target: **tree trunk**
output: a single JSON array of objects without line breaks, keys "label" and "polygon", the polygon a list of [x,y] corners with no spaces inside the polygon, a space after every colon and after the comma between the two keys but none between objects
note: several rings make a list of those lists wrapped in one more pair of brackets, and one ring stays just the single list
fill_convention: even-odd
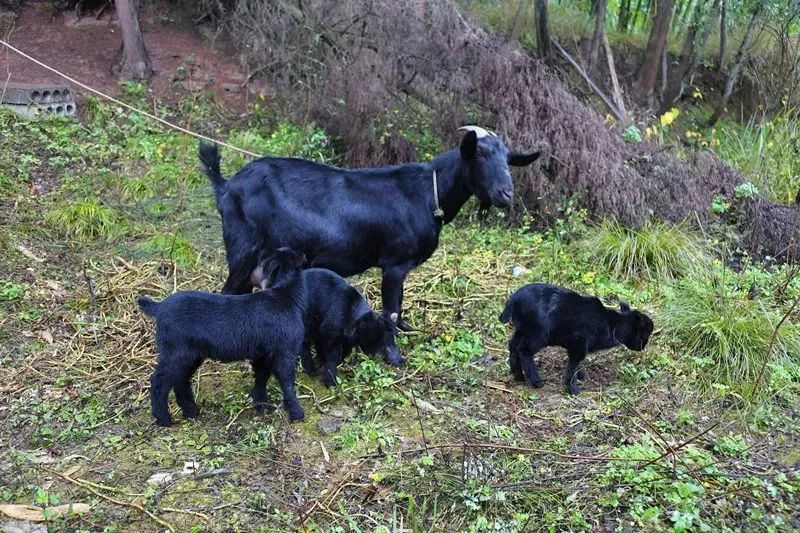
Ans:
[{"label": "tree trunk", "polygon": [[592,73],[597,61],[600,46],[605,29],[605,22],[607,7],[607,0],[597,0],[596,9],[596,21],[594,33],[591,43],[588,65],[587,72]]},{"label": "tree trunk", "polygon": [[765,2],[759,0],[756,4],[752,17],[740,46],[734,59],[734,63],[729,72],[726,81],[723,93],[715,111],[709,121],[709,126],[713,126],[718,120],[723,112],[738,77],[744,57],[752,41],[755,29],[764,10],[764,6]]},{"label": "tree trunk", "polygon": [[535,0],[535,7],[537,31],[537,39],[539,54],[544,58],[546,62],[550,61],[552,54],[547,15],[548,5],[548,0]]},{"label": "tree trunk", "polygon": [[721,0],[719,34],[719,49],[717,63],[717,71],[722,72],[724,68],[725,59],[727,44],[727,30],[726,26],[727,10],[727,0]]},{"label": "tree trunk", "polygon": [[144,42],[139,22],[139,0],[115,0],[117,14],[122,32],[123,42],[122,58],[119,65],[121,77],[128,80],[146,80],[150,78],[153,72],[150,64],[150,60]]},{"label": "tree trunk", "polygon": [[652,104],[659,69],[666,44],[667,35],[675,0],[659,0],[653,20],[653,25],[647,45],[644,60],[639,72],[639,87],[642,95]]},{"label": "tree trunk", "polygon": [[[714,24],[719,7],[719,0],[713,0],[711,11],[706,18],[702,15],[709,0],[701,0],[696,7],[696,13],[693,26],[688,31],[681,55],[681,63],[676,74],[665,93],[659,114],[663,114],[677,100],[682,96],[699,64],[700,58],[704,50]],[[702,27],[702,33],[697,40],[696,33]]]},{"label": "tree trunk", "polygon": [[518,42],[524,26],[526,22],[530,0],[519,0],[511,33],[511,42]]}]

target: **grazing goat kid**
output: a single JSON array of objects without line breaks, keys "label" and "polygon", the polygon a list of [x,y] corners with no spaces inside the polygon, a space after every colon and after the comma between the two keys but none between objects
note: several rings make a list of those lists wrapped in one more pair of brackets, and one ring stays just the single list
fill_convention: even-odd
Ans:
[{"label": "grazing goat kid", "polygon": [[394,366],[399,366],[404,363],[395,343],[395,322],[398,315],[392,314],[389,320],[371,309],[362,294],[336,273],[326,269],[313,268],[301,272],[308,297],[306,308],[306,339],[301,357],[302,365],[308,373],[316,372],[316,366],[311,354],[310,346],[313,341],[320,363],[324,365],[323,383],[328,386],[333,386],[336,382],[337,365],[347,356],[356,345],[366,354],[382,353],[386,362]]},{"label": "grazing goat kid", "polygon": [[500,317],[502,323],[512,323],[515,331],[509,344],[510,351],[509,366],[517,380],[522,381],[527,377],[533,387],[540,388],[543,384],[538,374],[534,356],[544,346],[559,346],[566,349],[569,357],[564,380],[566,391],[576,395],[581,392],[576,381],[583,378],[582,371],[577,370],[579,365],[589,352],[611,348],[621,343],[630,349],[640,351],[644,349],[653,331],[653,321],[640,311],[632,311],[626,303],[620,302],[620,312],[605,307],[598,298],[583,296],[571,290],[547,284],[529,284],[517,290],[509,299]]},{"label": "grazing goat kid", "polygon": [[299,271],[306,259],[303,254],[282,247],[260,265],[263,290],[254,294],[242,295],[224,295],[195,291],[180,291],[158,303],[144,296],[137,299],[138,303],[144,313],[156,319],[156,337],[159,354],[157,366],[151,377],[151,402],[153,415],[160,426],[172,425],[167,401],[170,389],[174,389],[176,399],[186,418],[195,418],[198,413],[191,386],[191,377],[206,358],[227,362],[250,359],[255,376],[255,383],[251,393],[257,408],[262,410],[266,402],[266,383],[273,372],[281,387],[284,405],[293,421],[303,420],[304,414],[295,394],[295,377],[297,358],[303,347],[304,333],[305,291]]},{"label": "grazing goat kid", "polygon": [[403,283],[408,273],[428,259],[436,249],[443,226],[455,218],[463,205],[474,195],[483,206],[509,207],[513,198],[513,182],[509,167],[530,165],[540,153],[522,154],[510,151],[498,136],[479,127],[469,126],[459,148],[445,152],[428,163],[416,163],[367,169],[344,169],[295,158],[264,157],[246,164],[228,181],[221,175],[219,149],[214,145],[200,144],[199,154],[205,173],[212,182],[221,219],[229,274],[222,291],[225,295],[251,292],[250,277],[255,268],[259,255],[286,246],[305,253],[312,267],[327,268],[346,278],[376,266],[382,269],[381,291],[384,318],[397,314],[400,329],[409,329],[402,319]]}]

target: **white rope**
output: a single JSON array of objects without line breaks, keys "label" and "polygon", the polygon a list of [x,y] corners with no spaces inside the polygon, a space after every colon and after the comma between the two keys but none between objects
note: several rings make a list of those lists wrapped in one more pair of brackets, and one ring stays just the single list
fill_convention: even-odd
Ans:
[{"label": "white rope", "polygon": [[35,58],[16,48],[4,40],[0,39],[0,43],[12,51],[42,67],[58,75],[80,87],[129,110],[154,120],[170,128],[203,140],[209,141],[250,156],[258,158],[262,156],[219,140],[191,131],[145,111],[136,108],[89,86],[43,63]]},{"label": "white rope", "polygon": [[435,218],[444,218],[444,212],[441,208],[439,202],[437,179],[436,171],[434,168],[433,173],[433,188],[435,204],[435,210],[433,214]]}]

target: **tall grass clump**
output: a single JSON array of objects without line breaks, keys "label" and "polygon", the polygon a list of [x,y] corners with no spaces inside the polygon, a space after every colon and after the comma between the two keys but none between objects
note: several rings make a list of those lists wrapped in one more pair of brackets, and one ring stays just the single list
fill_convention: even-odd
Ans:
[{"label": "tall grass clump", "polygon": [[660,221],[648,221],[638,229],[629,228],[618,221],[607,219],[592,228],[581,242],[583,250],[602,264],[616,276],[631,279],[644,276],[654,279],[666,279],[670,280],[683,276],[708,263],[708,258],[696,236],[681,225],[674,226]]},{"label": "tall grass clump", "polygon": [[[775,330],[783,315],[782,311],[759,300],[750,299],[745,293],[731,291],[725,295],[706,284],[687,280],[675,288],[661,317],[667,335],[681,346],[685,354],[699,365],[701,380],[707,385],[721,384],[729,386],[736,390],[749,392],[757,379],[767,359],[775,363],[792,359],[800,359],[800,328],[790,320],[784,321],[775,335]],[[761,385],[762,392],[769,382],[769,375],[764,375]],[[769,373],[772,365],[767,365],[765,373]],[[775,338],[770,352],[773,333]]]},{"label": "tall grass clump", "polygon": [[96,198],[89,198],[71,203],[54,208],[45,215],[46,221],[57,229],[84,242],[95,239],[101,239],[110,240],[122,234],[124,230],[124,222],[116,211],[104,205]]}]

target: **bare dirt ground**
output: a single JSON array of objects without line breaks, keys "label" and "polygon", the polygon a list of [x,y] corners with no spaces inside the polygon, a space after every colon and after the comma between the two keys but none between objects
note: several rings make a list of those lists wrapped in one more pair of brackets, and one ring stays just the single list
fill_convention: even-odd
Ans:
[{"label": "bare dirt ground", "polygon": [[[165,103],[174,103],[189,91],[211,90],[228,105],[244,109],[247,99],[264,87],[256,82],[248,82],[248,75],[241,70],[238,59],[226,52],[224,43],[209,30],[206,39],[197,27],[177,13],[161,7],[143,7],[142,23],[144,38],[155,74],[149,84],[149,93]],[[55,13],[49,5],[33,4],[22,10],[13,29],[3,36],[9,43],[39,60],[92,87],[107,93],[114,94],[120,91],[121,84],[114,70],[121,44],[121,32],[113,10],[86,12],[80,18],[73,12]],[[53,73],[4,48],[0,53],[0,83],[53,83],[73,85]],[[77,87],[72,88],[79,95],[85,92]]]}]

